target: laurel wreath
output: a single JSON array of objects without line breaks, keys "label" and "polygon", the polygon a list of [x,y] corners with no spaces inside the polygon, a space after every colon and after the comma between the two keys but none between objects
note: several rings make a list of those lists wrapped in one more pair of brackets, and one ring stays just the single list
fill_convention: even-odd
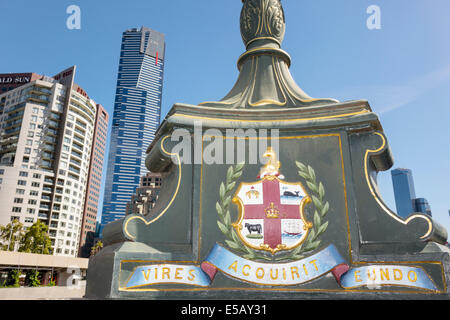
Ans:
[{"label": "laurel wreath", "polygon": [[242,175],[244,163],[232,166],[228,169],[226,183],[221,183],[219,191],[220,197],[220,201],[216,203],[216,208],[219,218],[217,224],[220,230],[226,237],[225,241],[228,246],[235,251],[242,254],[244,258],[252,260],[280,261],[289,260],[298,260],[304,258],[304,254],[313,251],[319,247],[321,242],[318,238],[328,229],[328,222],[322,222],[329,210],[329,203],[324,201],[325,191],[322,183],[317,183],[314,169],[299,162],[296,162],[299,171],[299,175],[305,179],[308,187],[312,194],[311,198],[316,208],[313,227],[310,231],[306,240],[301,245],[287,253],[279,253],[271,257],[267,254],[258,251],[246,246],[239,238],[232,224],[229,208],[232,200],[232,193],[236,185],[237,181]]},{"label": "laurel wreath", "polygon": [[220,196],[220,201],[216,203],[216,209],[220,219],[217,222],[219,228],[226,238],[225,243],[231,248],[240,253],[242,253],[244,258],[254,260],[272,260],[268,256],[244,245],[236,233],[236,231],[232,225],[231,217],[229,207],[232,200],[232,192],[236,185],[236,181],[242,176],[242,171],[244,166],[244,162],[228,169],[227,174],[226,183],[221,183],[219,192]]},{"label": "laurel wreath", "polygon": [[284,260],[299,260],[305,257],[304,254],[315,250],[320,246],[321,242],[319,238],[327,229],[329,224],[328,221],[324,221],[324,219],[328,213],[330,208],[329,202],[325,202],[325,190],[322,182],[317,183],[315,171],[311,166],[307,166],[302,163],[297,161],[296,164],[299,170],[299,175],[306,180],[307,187],[310,188],[312,201],[316,209],[314,213],[313,222],[313,227],[310,231],[306,240],[302,244],[285,256],[276,259],[277,261]]}]

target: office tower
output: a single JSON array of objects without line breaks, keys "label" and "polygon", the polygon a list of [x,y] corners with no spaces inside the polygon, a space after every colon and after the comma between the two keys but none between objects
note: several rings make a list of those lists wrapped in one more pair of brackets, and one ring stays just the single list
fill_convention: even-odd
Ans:
[{"label": "office tower", "polygon": [[394,190],[394,192],[397,210],[397,214],[405,218],[415,211],[413,198],[414,200],[416,197],[413,179],[412,175],[412,171],[408,169],[396,169],[391,171]]},{"label": "office tower", "polygon": [[423,198],[416,198],[418,199],[414,199],[414,201],[416,212],[419,212],[427,214],[432,217],[432,213],[431,208],[427,199]]},{"label": "office tower", "polygon": [[415,212],[420,212],[432,216],[431,208],[428,202],[425,198],[416,198],[415,190],[412,172],[410,169],[396,169],[391,172],[392,176],[394,192],[397,210],[397,214],[403,218],[407,218],[411,214]]},{"label": "office tower", "polygon": [[[0,95],[2,113],[0,117],[0,188],[0,224],[5,225],[16,218],[28,228],[39,219],[48,225],[54,255],[77,256],[91,158],[98,106],[83,89],[74,83],[76,67],[72,67],[53,77],[41,76],[32,76],[20,86],[13,87]],[[9,75],[0,75],[1,78]]]},{"label": "office tower", "polygon": [[113,120],[104,200],[102,216],[102,228],[109,223],[125,216],[127,204],[131,199],[140,183],[140,178],[148,172],[145,166],[146,149],[151,143],[160,121],[165,49],[164,35],[156,31],[143,27],[139,29],[130,29],[123,33]]},{"label": "office tower", "polygon": [[96,116],[93,141],[88,178],[87,188],[84,207],[79,248],[79,256],[86,258],[90,256],[91,249],[94,245],[94,241],[97,228],[97,215],[99,204],[100,191],[101,187],[104,158],[106,147],[107,135],[109,116],[106,110],[101,105],[97,105],[97,112]]},{"label": "office tower", "polygon": [[136,214],[145,215],[149,215],[154,207],[158,197],[162,182],[162,177],[160,173],[154,173],[148,172],[145,176],[141,177],[141,181],[140,185],[136,190],[136,194],[132,196],[131,201],[127,204],[126,215]]}]

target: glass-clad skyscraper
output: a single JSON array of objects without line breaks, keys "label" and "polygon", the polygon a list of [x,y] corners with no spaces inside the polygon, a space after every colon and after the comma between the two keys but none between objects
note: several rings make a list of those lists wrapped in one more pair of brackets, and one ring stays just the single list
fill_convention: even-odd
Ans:
[{"label": "glass-clad skyscraper", "polygon": [[165,39],[164,35],[156,31],[143,27],[139,29],[130,29],[123,33],[114,110],[112,124],[112,128],[102,219],[102,228],[109,223],[125,216],[127,202],[129,201],[140,183],[140,178],[148,172],[145,166],[146,149],[151,143],[160,122],[165,50]]}]

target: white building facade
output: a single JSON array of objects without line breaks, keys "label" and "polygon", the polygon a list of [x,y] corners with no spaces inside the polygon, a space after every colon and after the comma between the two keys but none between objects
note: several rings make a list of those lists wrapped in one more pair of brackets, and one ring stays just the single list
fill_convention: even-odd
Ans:
[{"label": "white building facade", "polygon": [[77,256],[87,184],[97,108],[97,104],[87,96],[85,92],[73,82],[76,68],[72,67],[52,78],[43,76],[41,80],[35,80],[0,95],[0,108],[3,112],[0,117],[0,225],[6,225],[16,218],[28,228],[39,219],[48,225],[54,255],[67,256]]}]

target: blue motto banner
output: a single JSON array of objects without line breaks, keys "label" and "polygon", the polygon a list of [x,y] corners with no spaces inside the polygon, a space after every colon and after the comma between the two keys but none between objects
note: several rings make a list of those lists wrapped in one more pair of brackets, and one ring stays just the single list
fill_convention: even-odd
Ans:
[{"label": "blue motto banner", "polygon": [[125,289],[134,289],[157,284],[178,284],[205,287],[209,287],[219,271],[232,278],[252,284],[266,286],[291,286],[300,285],[322,277],[331,272],[341,287],[348,290],[364,286],[375,289],[387,285],[417,288],[436,292],[437,288],[423,269],[416,267],[389,265],[379,265],[367,266],[351,269],[339,253],[333,244],[316,254],[304,259],[287,263],[263,263],[247,260],[216,244],[201,266],[177,264],[156,264],[137,267],[128,280]]}]

